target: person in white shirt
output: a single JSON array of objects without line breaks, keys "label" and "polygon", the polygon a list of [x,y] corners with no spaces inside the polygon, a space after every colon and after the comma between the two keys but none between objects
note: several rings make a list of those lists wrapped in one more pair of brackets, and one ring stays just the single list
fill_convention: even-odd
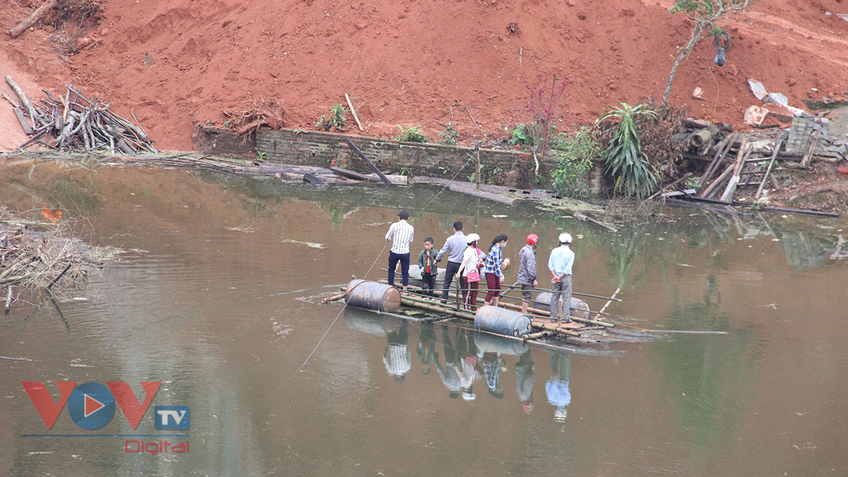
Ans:
[{"label": "person in white shirt", "polygon": [[387,242],[394,240],[389,254],[388,279],[389,285],[394,286],[394,278],[398,261],[401,265],[402,279],[403,290],[406,290],[408,286],[409,275],[410,253],[409,245],[414,239],[414,227],[408,223],[409,215],[407,211],[403,210],[398,213],[398,222],[392,224],[389,229],[385,237]]},{"label": "person in white shirt", "polygon": [[[457,272],[461,276],[463,302],[468,310],[477,311],[477,302],[479,283],[480,279],[479,270],[480,266],[484,263],[485,254],[477,248],[477,242],[480,238],[478,234],[473,233],[466,236],[467,247],[463,255],[463,260]],[[472,280],[468,281],[469,273],[472,273]],[[472,272],[477,272],[475,277]]]}]

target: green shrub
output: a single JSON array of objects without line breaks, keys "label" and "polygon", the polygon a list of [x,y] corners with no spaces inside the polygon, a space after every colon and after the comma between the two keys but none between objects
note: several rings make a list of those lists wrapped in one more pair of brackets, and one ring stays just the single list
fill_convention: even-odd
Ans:
[{"label": "green shrub", "polygon": [[322,115],[316,125],[316,127],[320,128],[328,132],[332,127],[336,127],[338,129],[342,129],[346,121],[346,117],[348,110],[340,103],[331,107],[329,114],[329,117]]},{"label": "green shrub", "polygon": [[456,145],[459,138],[459,133],[454,129],[452,127],[451,123],[447,123],[446,130],[440,133],[442,139],[439,144],[450,145]]},{"label": "green shrub", "polygon": [[511,138],[509,141],[510,144],[517,145],[523,145],[532,146],[534,143],[533,137],[531,136],[530,132],[525,124],[519,124],[513,129]]},{"label": "green shrub", "polygon": [[593,160],[599,155],[601,149],[594,139],[590,128],[582,127],[579,131],[573,134],[563,133],[558,134],[551,145],[556,157],[556,165],[551,174],[553,190],[558,194],[579,199],[588,196],[588,187],[580,177],[590,171],[593,165]]},{"label": "green shrub", "polygon": [[419,126],[413,126],[406,129],[398,125],[401,131],[400,135],[394,138],[394,140],[405,142],[413,142],[424,143],[428,142],[428,138],[419,131]]},{"label": "green shrub", "polygon": [[613,121],[613,126],[616,130],[604,153],[606,160],[606,173],[614,178],[616,192],[623,192],[627,195],[635,196],[641,199],[649,195],[655,187],[657,181],[654,169],[650,164],[642,150],[637,127],[640,117],[656,117],[657,113],[649,109],[644,105],[631,106],[622,102],[620,107],[611,108],[600,117],[599,123],[609,120]]}]

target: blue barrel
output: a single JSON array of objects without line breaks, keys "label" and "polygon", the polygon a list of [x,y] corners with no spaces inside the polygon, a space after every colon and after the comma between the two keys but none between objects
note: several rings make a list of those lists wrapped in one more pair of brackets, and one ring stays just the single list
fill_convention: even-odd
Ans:
[{"label": "blue barrel", "polygon": [[509,339],[489,334],[475,334],[473,339],[478,350],[500,354],[519,356],[528,351],[530,347],[526,341]]},{"label": "blue barrel", "polygon": [[392,312],[399,310],[401,299],[400,292],[392,286],[375,282],[358,279],[354,279],[347,285],[345,295],[345,301],[348,306],[371,310]]},{"label": "blue barrel", "polygon": [[503,335],[514,336],[522,336],[532,331],[530,318],[518,312],[492,306],[484,306],[479,308],[476,314],[474,323],[475,329],[481,330]]},{"label": "blue barrel", "polygon": [[[579,318],[586,319],[590,319],[590,308],[587,302],[576,298],[572,296],[571,301],[571,306],[570,315]],[[550,292],[542,292],[537,295],[532,307],[541,310],[550,311],[550,306],[552,295]]]}]

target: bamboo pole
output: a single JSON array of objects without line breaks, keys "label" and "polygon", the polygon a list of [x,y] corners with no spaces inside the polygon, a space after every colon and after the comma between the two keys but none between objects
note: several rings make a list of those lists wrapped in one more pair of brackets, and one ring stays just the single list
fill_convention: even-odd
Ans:
[{"label": "bamboo pole", "polygon": [[404,305],[416,308],[419,308],[434,312],[439,313],[447,314],[466,319],[470,318],[469,316],[460,312],[446,308],[441,307],[434,304],[430,304],[420,303],[416,300],[411,299],[408,297],[402,297],[400,302]]},{"label": "bamboo pole", "polygon": [[[606,303],[597,314],[602,315],[606,309],[610,304],[613,300],[611,299],[606,302]],[[620,291],[620,287],[618,287],[616,291],[612,294],[612,298],[614,298],[619,292]]]},{"label": "bamboo pole", "polygon": [[551,332],[547,330],[543,331],[534,333],[530,333],[522,336],[522,337],[525,341],[538,339],[539,338],[550,336]]},{"label": "bamboo pole", "polygon": [[326,297],[322,299],[322,303],[327,303],[331,301],[335,301],[341,299],[345,297],[346,293],[342,293],[328,297]]},{"label": "bamboo pole", "polygon": [[347,101],[349,107],[357,125],[360,131],[364,131],[356,112],[354,108],[351,100],[348,94],[346,93],[345,92],[345,97]]}]

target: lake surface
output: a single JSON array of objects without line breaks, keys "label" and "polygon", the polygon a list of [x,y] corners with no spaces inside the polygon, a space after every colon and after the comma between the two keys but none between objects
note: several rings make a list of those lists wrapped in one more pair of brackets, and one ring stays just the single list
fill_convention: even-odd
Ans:
[{"label": "lake surface", "polygon": [[[848,411],[844,403],[848,385],[848,260],[829,259],[848,221],[767,214],[738,217],[670,206],[662,211],[666,219],[622,227],[617,233],[527,204],[509,207],[451,193],[427,188],[325,188],[183,170],[26,162],[0,169],[0,203],[14,210],[61,208],[84,240],[127,251],[86,284],[55,303],[42,297],[22,297],[0,324],[0,475],[465,475],[731,476],[848,474]],[[429,234],[441,247],[454,220],[461,220],[487,243],[499,232],[511,236],[504,254],[515,263],[525,235],[540,235],[539,263],[544,264],[560,230],[575,236],[575,291],[609,296],[620,285],[622,300],[607,310],[620,325],[605,343],[570,345],[563,351],[499,341],[449,324],[425,324],[319,302],[355,276],[383,278],[388,255],[383,236],[401,207],[411,212],[416,232],[413,260]],[[142,402],[141,381],[163,382],[136,430],[119,410],[105,427],[91,431],[77,426],[66,408],[48,431],[23,387],[22,381],[43,381],[55,400],[60,394],[54,382],[127,382]],[[190,430],[156,431],[153,406],[189,406]],[[190,442],[189,453],[128,453],[127,440]],[[669,331],[720,331],[726,334],[673,333]],[[507,283],[515,281],[516,266],[506,273]],[[596,311],[605,301],[588,299]]]}]

